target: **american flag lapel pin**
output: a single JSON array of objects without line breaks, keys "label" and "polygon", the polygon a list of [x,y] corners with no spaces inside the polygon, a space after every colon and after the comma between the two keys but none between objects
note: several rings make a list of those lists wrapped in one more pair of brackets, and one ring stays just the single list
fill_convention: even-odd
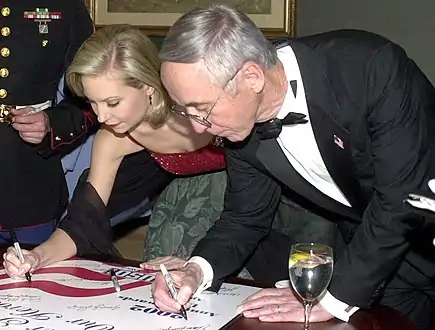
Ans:
[{"label": "american flag lapel pin", "polygon": [[344,149],[344,144],[343,140],[336,135],[334,133],[334,143],[339,147],[342,149]]}]

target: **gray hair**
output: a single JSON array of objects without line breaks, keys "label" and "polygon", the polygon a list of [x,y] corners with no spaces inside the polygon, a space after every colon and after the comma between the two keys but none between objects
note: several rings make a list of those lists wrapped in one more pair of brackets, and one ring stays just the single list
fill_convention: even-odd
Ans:
[{"label": "gray hair", "polygon": [[193,63],[203,60],[206,67],[212,77],[222,86],[228,83],[246,61],[253,61],[266,70],[277,64],[277,55],[275,47],[268,41],[261,31],[245,13],[226,5],[211,5],[203,9],[199,8],[189,11],[176,21],[169,31],[162,45],[159,55],[162,62]]}]

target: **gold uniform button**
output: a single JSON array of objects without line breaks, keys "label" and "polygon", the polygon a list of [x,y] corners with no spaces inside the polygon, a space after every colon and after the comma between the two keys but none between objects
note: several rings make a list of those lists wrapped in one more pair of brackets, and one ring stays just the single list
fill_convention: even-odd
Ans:
[{"label": "gold uniform button", "polygon": [[0,71],[0,75],[3,79],[4,78],[8,77],[9,73],[9,70],[6,68],[1,68]]},{"label": "gold uniform button", "polygon": [[4,57],[8,57],[10,55],[10,51],[9,48],[5,47],[3,47],[0,51],[1,56]]},{"label": "gold uniform button", "polygon": [[0,89],[0,98],[3,99],[7,97],[7,93],[6,89]]},{"label": "gold uniform button", "polygon": [[2,17],[3,16],[5,17],[10,15],[10,11],[11,12],[9,7],[3,7],[1,10]]},{"label": "gold uniform button", "polygon": [[2,27],[1,30],[1,35],[4,37],[6,37],[10,35],[10,28],[8,27]]}]

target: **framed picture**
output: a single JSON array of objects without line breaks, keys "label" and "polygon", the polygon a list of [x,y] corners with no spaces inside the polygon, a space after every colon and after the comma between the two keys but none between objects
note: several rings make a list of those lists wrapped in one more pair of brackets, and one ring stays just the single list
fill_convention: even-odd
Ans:
[{"label": "framed picture", "polygon": [[268,36],[295,35],[295,20],[296,0],[183,0],[84,0],[86,1],[96,27],[114,24],[130,24],[138,26],[146,30],[149,35],[165,35],[172,24],[184,13],[189,10],[198,6],[205,6],[214,3],[221,3],[233,5],[247,13],[253,20],[263,31]]}]

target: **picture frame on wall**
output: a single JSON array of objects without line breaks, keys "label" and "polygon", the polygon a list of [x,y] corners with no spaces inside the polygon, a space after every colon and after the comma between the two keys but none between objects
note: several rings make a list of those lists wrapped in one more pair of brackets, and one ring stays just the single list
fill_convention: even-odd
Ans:
[{"label": "picture frame on wall", "polygon": [[191,9],[200,6],[202,7],[214,3],[219,3],[230,4],[239,8],[248,14],[251,18],[262,30],[268,36],[295,36],[295,22],[296,0],[186,0],[85,0],[95,24],[97,28],[105,25],[120,24],[131,24],[144,29],[150,35],[164,36],[172,25],[182,14]]}]

